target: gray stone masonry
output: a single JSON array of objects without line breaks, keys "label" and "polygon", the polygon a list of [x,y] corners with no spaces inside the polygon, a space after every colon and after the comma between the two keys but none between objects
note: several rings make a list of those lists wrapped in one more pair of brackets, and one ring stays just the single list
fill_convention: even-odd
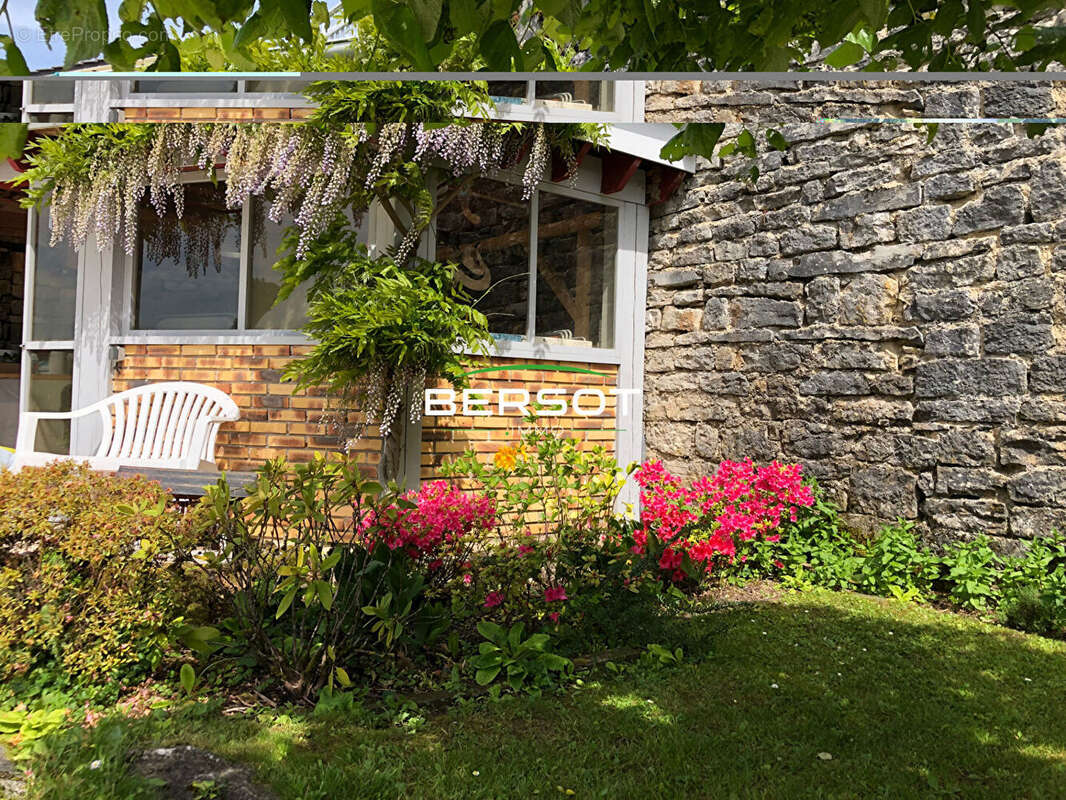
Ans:
[{"label": "gray stone masonry", "polygon": [[[914,520],[934,541],[986,532],[1004,545],[1066,527],[1066,130],[1028,139],[1022,126],[982,124],[942,125],[930,144],[924,131],[901,125],[799,124],[780,126],[791,148],[760,156],[758,181],[749,181],[746,158],[701,163],[670,200],[652,208],[645,388],[646,452],[685,476],[707,473],[723,458],[800,461],[845,511],[850,523],[867,530],[898,517]],[[932,86],[905,90],[884,88],[884,102],[940,113],[1010,112],[1010,96],[986,86]],[[863,88],[796,87],[775,89],[776,105],[799,105],[835,91],[857,103]],[[1057,88],[1026,95],[1027,114],[1057,110]]]}]

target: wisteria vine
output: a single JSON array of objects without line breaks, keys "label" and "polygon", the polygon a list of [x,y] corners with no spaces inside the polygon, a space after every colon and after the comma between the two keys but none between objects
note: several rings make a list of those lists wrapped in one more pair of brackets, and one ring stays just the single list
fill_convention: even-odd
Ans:
[{"label": "wisteria vine", "polygon": [[298,258],[340,213],[362,214],[376,198],[386,203],[394,196],[413,210],[396,258],[402,262],[412,251],[430,218],[424,178],[432,166],[440,166],[456,175],[474,172],[491,175],[520,169],[525,198],[530,196],[547,169],[553,148],[560,152],[573,173],[577,169],[568,131],[562,136],[542,124],[482,123],[441,125],[394,123],[375,125],[176,123],[155,125],[125,124],[72,126],[55,137],[40,140],[21,181],[27,184],[26,205],[48,202],[52,245],[64,241],[77,250],[94,237],[99,250],[119,239],[127,255],[137,247],[139,210],[146,199],[161,219],[171,209],[179,220],[184,212],[184,178],[191,170],[224,171],[226,206],[236,210],[253,195],[270,198],[269,218],[278,224],[290,218],[301,233],[296,251]]}]

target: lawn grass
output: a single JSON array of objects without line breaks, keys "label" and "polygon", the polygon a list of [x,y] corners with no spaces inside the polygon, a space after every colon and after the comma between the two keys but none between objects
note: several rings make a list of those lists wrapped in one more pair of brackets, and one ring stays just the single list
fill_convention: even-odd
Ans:
[{"label": "lawn grass", "polygon": [[[131,743],[192,744],[249,764],[284,798],[435,798],[564,797],[653,798],[843,798],[959,797],[974,798],[1066,797],[1066,644],[987,625],[970,618],[903,603],[848,594],[819,591],[785,594],[768,602],[738,605],[690,623],[713,635],[692,638],[705,652],[688,652],[680,667],[634,670],[588,682],[565,696],[521,697],[434,713],[416,732],[370,726],[350,719],[301,715],[242,718],[212,716],[141,723],[130,730]],[[70,794],[84,800],[94,796],[84,785]],[[64,755],[67,760],[88,759],[88,751]]]}]

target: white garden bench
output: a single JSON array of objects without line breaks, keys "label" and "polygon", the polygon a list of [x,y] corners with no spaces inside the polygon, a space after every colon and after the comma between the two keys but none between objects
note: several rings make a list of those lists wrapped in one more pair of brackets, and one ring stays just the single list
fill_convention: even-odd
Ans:
[{"label": "white garden bench", "polygon": [[[130,389],[72,412],[24,412],[21,417],[12,469],[17,470],[24,466],[38,466],[58,460],[84,461],[95,470],[115,470],[123,466],[215,471],[214,448],[220,424],[240,419],[239,409],[228,395],[214,387],[188,382],[161,382]],[[93,456],[61,455],[34,451],[38,421],[72,419],[99,414],[103,433],[100,444]]]}]

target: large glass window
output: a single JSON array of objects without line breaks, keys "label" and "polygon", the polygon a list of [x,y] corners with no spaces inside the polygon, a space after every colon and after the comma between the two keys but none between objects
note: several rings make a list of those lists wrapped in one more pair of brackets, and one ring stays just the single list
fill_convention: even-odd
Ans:
[{"label": "large glass window", "polygon": [[[457,280],[466,288],[477,308],[487,315],[492,333],[497,340],[554,343],[569,347],[614,348],[615,276],[619,217],[618,208],[549,191],[538,192],[536,216],[531,202],[522,199],[522,187],[488,179],[451,179],[439,188],[438,201],[442,208],[437,217],[436,259],[458,263]],[[537,240],[535,265],[531,256],[531,235]],[[535,285],[535,298],[530,302],[530,285]]]},{"label": "large glass window", "polygon": [[273,223],[267,216],[268,201],[257,199],[235,210],[225,206],[225,186],[197,183],[185,186],[183,215],[180,220],[171,208],[161,219],[147,201],[141,209],[138,230],[139,242],[132,275],[133,302],[132,329],[166,331],[179,330],[218,331],[244,329],[297,330],[305,324],[307,307],[306,290],[299,290],[275,306],[282,275],[273,269],[287,224]]},{"label": "large glass window", "polygon": [[77,283],[77,253],[68,246],[61,243],[54,247],[48,245],[51,234],[46,224],[47,214],[41,214],[36,225],[34,273],[33,306],[30,329],[30,339],[34,341],[73,340]]},{"label": "large glass window", "polygon": [[438,196],[447,200],[437,219],[437,260],[458,264],[457,279],[470,295],[478,309],[488,317],[491,332],[500,339],[519,340],[525,338],[528,330],[530,237],[529,202],[522,199],[522,187],[485,178],[454,180],[441,187]]},{"label": "large glass window", "polygon": [[[29,353],[30,369],[28,395],[28,410],[32,412],[65,412],[71,410],[73,379],[73,352],[69,350],[36,350]],[[34,448],[38,452],[55,453],[68,453],[70,449],[71,420],[39,420]]]},{"label": "large glass window", "polygon": [[305,324],[307,316],[307,304],[306,285],[301,285],[285,300],[275,305],[278,292],[281,287],[281,274],[274,267],[287,225],[272,222],[266,215],[266,201],[255,199],[251,216],[251,241],[249,249],[250,268],[249,297],[247,328],[296,330]]},{"label": "large glass window", "polygon": [[558,340],[563,344],[609,348],[614,346],[615,255],[617,248],[618,213],[616,208],[547,192],[540,192],[538,207],[537,289],[535,334],[539,340]]},{"label": "large glass window", "polygon": [[149,204],[141,209],[138,229],[139,243],[135,277],[135,295],[134,328],[158,330],[224,330],[237,328],[241,253],[241,209],[226,209],[224,185],[192,184],[185,187],[184,211],[180,219],[171,207],[161,218]]}]

